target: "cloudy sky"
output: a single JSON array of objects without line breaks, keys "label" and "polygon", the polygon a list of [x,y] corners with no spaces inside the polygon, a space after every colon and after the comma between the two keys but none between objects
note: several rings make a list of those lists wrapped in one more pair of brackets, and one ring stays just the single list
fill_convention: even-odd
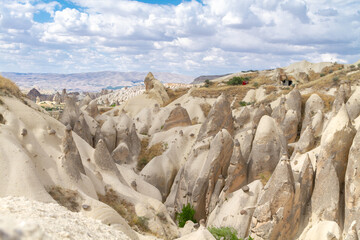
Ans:
[{"label": "cloudy sky", "polygon": [[200,0],[185,1],[145,0],[141,1],[123,0],[0,0],[0,72],[10,71],[19,72],[45,72],[68,73],[111,70],[116,71],[157,71],[179,73],[195,76],[203,74],[219,74],[251,69],[265,69],[288,65],[293,62],[305,59],[312,62],[329,61],[352,63],[360,59],[360,0]]}]

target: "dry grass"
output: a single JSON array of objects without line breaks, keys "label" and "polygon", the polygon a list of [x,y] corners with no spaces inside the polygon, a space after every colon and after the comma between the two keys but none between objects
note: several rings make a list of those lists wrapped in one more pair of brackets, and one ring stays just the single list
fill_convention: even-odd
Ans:
[{"label": "dry grass", "polygon": [[276,86],[270,85],[266,85],[265,87],[264,85],[265,93],[266,95],[276,92],[278,89]]},{"label": "dry grass", "polygon": [[200,104],[200,107],[203,112],[205,117],[207,117],[211,109],[211,105],[207,103],[202,103],[204,104]]},{"label": "dry grass", "polygon": [[134,230],[139,231],[139,230],[143,232],[150,232],[149,228],[148,227],[148,220],[144,217],[140,217],[136,214],[134,205],[133,204],[128,202],[123,199],[121,199],[115,191],[111,189],[110,189],[106,191],[105,195],[98,195],[100,201],[110,206],[111,207],[121,215]]},{"label": "dry grass", "polygon": [[23,95],[17,85],[10,80],[6,78],[5,78],[0,75],[0,92],[3,92],[5,94],[10,94],[16,97],[22,97]]},{"label": "dry grass", "polygon": [[287,95],[292,89],[291,87],[286,87],[284,88],[280,91],[275,92],[269,95],[263,100],[256,105],[264,104],[266,105],[274,101],[283,95]]},{"label": "dry grass", "polygon": [[58,186],[52,186],[47,190],[50,195],[51,195],[53,199],[57,201],[59,205],[66,207],[69,210],[73,212],[78,212],[80,211],[80,207],[79,203],[81,199],[77,191],[75,191],[67,189],[62,188]]},{"label": "dry grass", "polygon": [[178,88],[174,90],[169,88],[166,88],[166,91],[170,99],[168,102],[164,103],[164,106],[166,106],[177,99],[186,94],[189,90],[188,88]]},{"label": "dry grass", "polygon": [[[335,97],[330,95],[325,94],[318,92],[313,92],[311,93],[302,95],[302,107],[303,111],[305,108],[305,104],[309,97],[313,94],[317,94],[324,102],[324,112],[328,112],[331,111],[332,107],[332,104],[335,99]],[[302,115],[304,115],[303,113]]]},{"label": "dry grass", "polygon": [[147,138],[143,138],[141,142],[141,150],[138,159],[137,168],[140,172],[154,157],[162,155],[164,151],[164,145],[162,142],[154,144],[149,149],[148,147],[149,143],[149,139]]},{"label": "dry grass", "polygon": [[[331,73],[322,77],[319,76],[317,79],[304,84],[299,85],[299,89],[311,88],[316,91],[327,89],[329,88],[338,86],[339,83],[343,80],[347,80],[348,78],[346,75],[347,72],[344,70],[338,70]],[[335,80],[334,82],[335,78],[339,79],[336,82]]]}]

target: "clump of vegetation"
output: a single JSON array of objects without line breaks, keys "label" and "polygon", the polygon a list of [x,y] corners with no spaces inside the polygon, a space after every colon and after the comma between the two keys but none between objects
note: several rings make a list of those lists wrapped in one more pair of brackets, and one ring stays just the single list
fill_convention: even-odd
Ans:
[{"label": "clump of vegetation", "polygon": [[178,222],[179,227],[182,228],[184,227],[186,222],[189,220],[195,223],[196,223],[196,221],[194,217],[195,213],[195,209],[189,203],[186,205],[184,205],[181,212],[176,214],[176,218]]},{"label": "clump of vegetation", "polygon": [[209,87],[213,84],[212,81],[211,83],[209,79],[206,79],[204,83],[204,87],[208,88]]},{"label": "clump of vegetation", "polygon": [[360,70],[360,63],[357,65]]},{"label": "clump of vegetation", "polygon": [[249,78],[247,77],[243,78],[245,77],[234,76],[236,77],[231,78],[227,83],[227,85],[242,85],[243,83],[244,82],[249,80]]},{"label": "clump of vegetation", "polygon": [[[237,237],[237,232],[234,228],[230,227],[218,227],[220,228],[213,227],[209,227],[208,229],[210,233],[214,236],[215,239],[220,240],[242,240],[242,239]],[[254,239],[250,236],[246,239],[251,240],[253,240]]]},{"label": "clump of vegetation", "polygon": [[258,82],[254,82],[253,85],[253,86],[257,88],[259,85],[259,83]]},{"label": "clump of vegetation", "polygon": [[203,112],[205,117],[207,117],[211,109],[211,105],[207,103],[203,103],[199,105],[201,106],[200,107]]},{"label": "clump of vegetation", "polygon": [[332,77],[334,78],[332,79],[335,84],[339,81],[339,77],[335,76],[336,77]]},{"label": "clump of vegetation", "polygon": [[109,106],[111,107],[115,107],[116,105],[116,103],[114,103]]},{"label": "clump of vegetation", "polygon": [[121,215],[128,223],[133,229],[138,230],[145,232],[149,232],[150,231],[148,227],[148,219],[144,217],[140,217],[136,214],[134,205],[120,198],[114,190],[110,189],[108,189],[105,194],[106,195],[98,195],[100,201],[110,206],[111,207]]},{"label": "clump of vegetation", "polygon": [[7,94],[11,94],[17,97],[22,97],[23,95],[17,85],[10,80],[6,78],[5,78],[0,75],[0,92],[6,93]]},{"label": "clump of vegetation", "polygon": [[354,69],[355,67],[355,65],[350,65],[350,69]]},{"label": "clump of vegetation", "polygon": [[159,156],[164,152],[164,144],[161,142],[155,144],[148,148],[149,143],[149,139],[148,138],[144,138],[141,142],[141,150],[138,158],[137,167],[137,168],[140,172],[147,164],[147,163],[151,161],[154,157]]},{"label": "clump of vegetation", "polygon": [[240,106],[245,106],[250,105],[253,103],[249,102],[241,101],[239,102]]},{"label": "clump of vegetation", "polygon": [[325,75],[325,73],[320,73],[320,77],[324,77]]},{"label": "clump of vegetation", "polygon": [[65,189],[58,186],[52,186],[47,190],[48,192],[54,200],[56,200],[58,204],[64,207],[73,212],[78,212],[80,211],[80,207],[79,203],[80,199],[80,196],[77,191],[74,191],[69,189]]}]

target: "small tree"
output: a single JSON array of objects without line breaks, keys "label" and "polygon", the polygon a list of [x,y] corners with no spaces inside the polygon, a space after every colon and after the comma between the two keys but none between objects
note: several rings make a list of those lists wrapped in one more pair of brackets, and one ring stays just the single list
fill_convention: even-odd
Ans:
[{"label": "small tree", "polygon": [[355,67],[355,65],[350,65],[350,69],[354,69]]},{"label": "small tree", "polygon": [[195,209],[188,203],[188,204],[183,206],[182,211],[179,213],[177,213],[176,218],[178,222],[179,227],[182,228],[184,227],[186,222],[189,220],[195,223],[196,223],[196,220],[194,218],[195,213]]},{"label": "small tree", "polygon": [[243,85],[241,84],[245,81],[247,81],[250,79],[246,77],[246,78],[241,77],[237,76],[236,76],[232,78],[226,83],[229,85]]}]

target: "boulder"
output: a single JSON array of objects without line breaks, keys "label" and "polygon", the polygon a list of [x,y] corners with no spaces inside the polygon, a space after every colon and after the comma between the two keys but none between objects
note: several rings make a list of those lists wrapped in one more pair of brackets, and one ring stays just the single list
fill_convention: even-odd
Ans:
[{"label": "boulder", "polygon": [[259,123],[253,142],[248,164],[249,164],[248,171],[248,182],[251,182],[256,179],[261,179],[259,178],[270,176],[276,167],[280,158],[283,154],[287,154],[287,143],[282,131],[276,123],[274,119],[268,116],[263,116]]},{"label": "boulder", "polygon": [[166,120],[164,126],[162,130],[165,131],[166,131],[171,128],[175,127],[184,126],[188,126],[192,125],[189,115],[185,108],[181,107],[181,105],[180,104],[176,104],[176,106],[171,112],[169,116]]},{"label": "boulder", "polygon": [[211,109],[205,121],[202,125],[198,134],[197,141],[200,141],[207,137],[214,136],[222,129],[226,129],[230,134],[232,136],[234,132],[234,129],[232,113],[229,102],[225,94],[221,94],[217,99]]}]

